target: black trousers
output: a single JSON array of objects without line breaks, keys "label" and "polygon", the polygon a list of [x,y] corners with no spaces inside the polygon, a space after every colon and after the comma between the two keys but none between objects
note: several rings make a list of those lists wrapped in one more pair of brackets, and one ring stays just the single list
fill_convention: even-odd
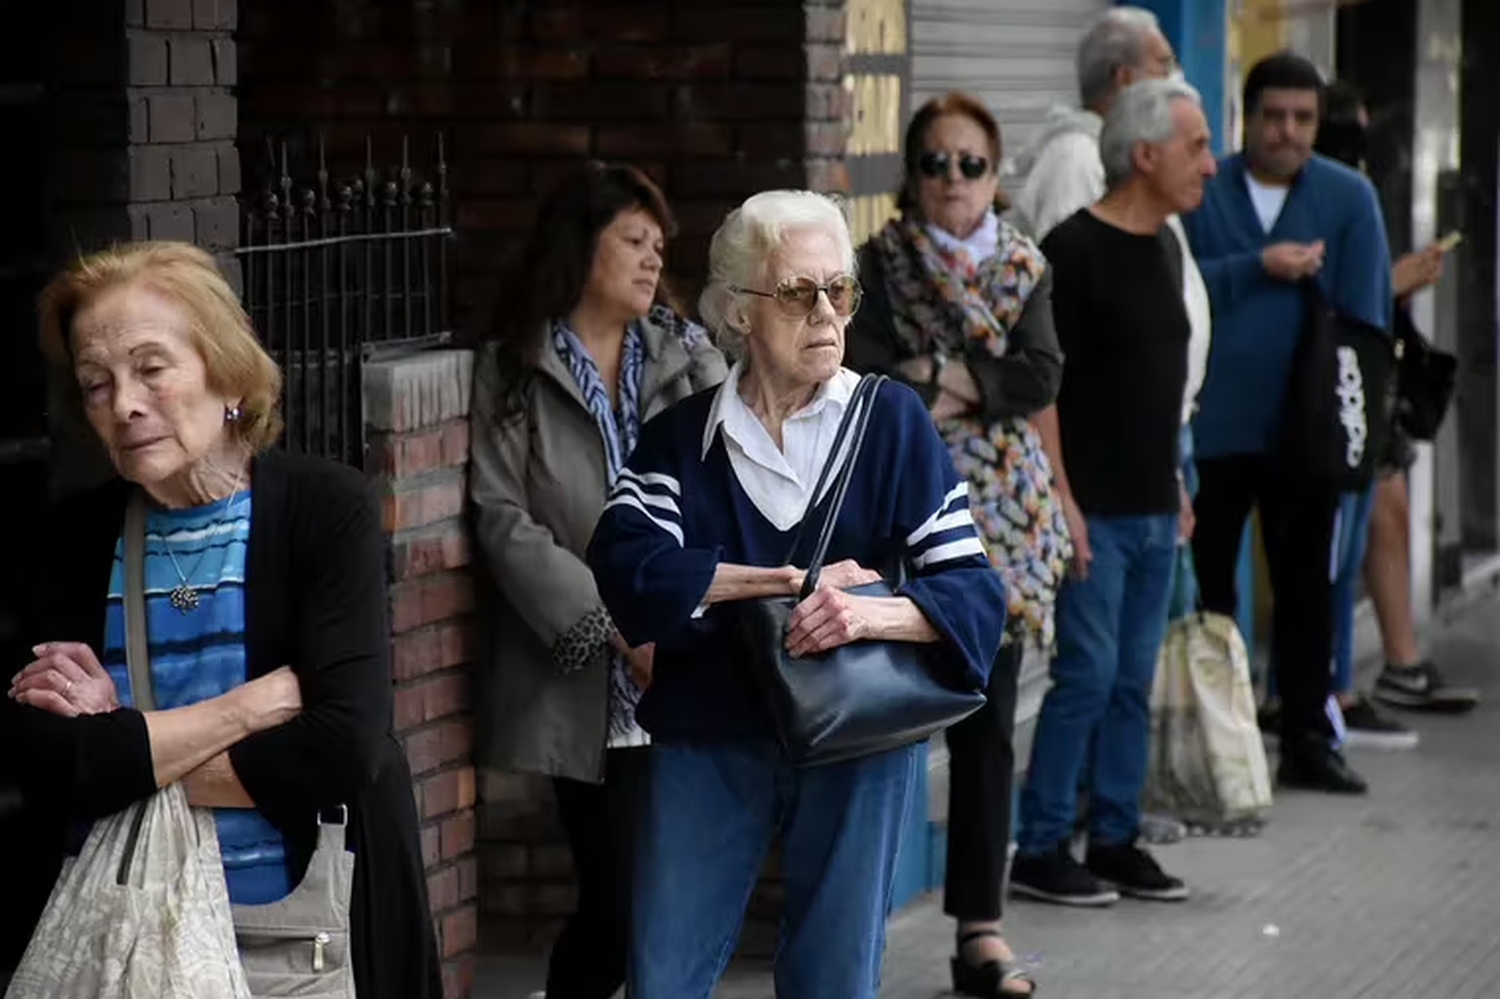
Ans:
[{"label": "black trousers", "polygon": [[649,748],[612,749],[607,752],[605,781],[601,786],[562,778],[553,781],[559,815],[570,845],[578,890],[577,906],[551,951],[546,990],[547,999],[610,999],[625,982],[632,896],[631,885],[637,824],[648,772]]},{"label": "black trousers", "polygon": [[1274,605],[1271,652],[1282,709],[1282,747],[1295,747],[1298,740],[1327,738],[1333,731],[1325,709],[1329,694],[1333,631],[1331,552],[1338,497],[1335,492],[1279,469],[1272,456],[1236,456],[1196,460],[1201,486],[1195,502],[1196,526],[1192,544],[1201,596],[1206,610],[1233,616],[1237,607],[1236,570],[1244,527],[1253,504],[1259,508]]},{"label": "black trousers", "polygon": [[950,755],[950,776],[944,911],[960,921],[1000,920],[1002,913],[1002,884],[1010,839],[1014,761],[1013,737],[1019,673],[1024,652],[1023,644],[1016,642],[1001,647],[991,670],[985,706],[948,730],[945,736]]}]

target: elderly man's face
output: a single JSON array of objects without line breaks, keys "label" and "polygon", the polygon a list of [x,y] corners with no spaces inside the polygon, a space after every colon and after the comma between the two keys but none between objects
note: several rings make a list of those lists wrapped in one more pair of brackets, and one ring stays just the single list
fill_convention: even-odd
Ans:
[{"label": "elderly man's face", "polygon": [[1202,199],[1205,179],[1213,176],[1217,169],[1210,145],[1210,131],[1203,112],[1196,102],[1179,98],[1171,103],[1173,131],[1170,137],[1162,142],[1150,144],[1137,159],[1137,167],[1147,178],[1154,191],[1176,213],[1190,212],[1198,207]]},{"label": "elderly man's face", "polygon": [[1170,77],[1179,67],[1171,45],[1160,31],[1154,29],[1144,32],[1141,36],[1140,62],[1133,66],[1123,66],[1116,69],[1114,75],[1115,93],[1134,82],[1145,79],[1164,79]]},{"label": "elderly man's face", "polygon": [[222,449],[226,438],[225,411],[230,402],[207,386],[207,368],[192,339],[190,316],[177,302],[144,285],[128,285],[107,290],[77,315],[72,324],[73,369],[81,391],[85,414],[121,477],[149,488],[177,478]]},{"label": "elderly man's face", "polygon": [[[820,291],[812,311],[804,316],[792,315],[772,298],[747,297],[749,328],[747,346],[753,366],[787,391],[796,391],[825,382],[840,371],[844,350],[844,334],[850,317],[838,316],[827,294]],[[763,283],[767,292],[792,279],[809,278],[821,286],[844,274],[846,266],[837,240],[822,229],[804,228],[790,230],[765,265]]]}]

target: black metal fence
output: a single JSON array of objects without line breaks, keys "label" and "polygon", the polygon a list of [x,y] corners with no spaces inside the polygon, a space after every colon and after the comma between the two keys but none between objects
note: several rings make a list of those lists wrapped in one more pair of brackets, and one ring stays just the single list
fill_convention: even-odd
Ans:
[{"label": "black metal fence", "polygon": [[403,138],[399,165],[377,170],[372,143],[367,139],[363,171],[346,181],[331,184],[322,139],[317,144],[318,168],[312,184],[297,184],[290,173],[286,146],[267,145],[267,180],[260,195],[245,200],[240,258],[245,306],[257,331],[284,373],[283,412],[286,422],[283,446],[359,465],[364,453],[360,387],[362,365],[382,353],[426,348],[448,342],[448,243],[452,234],[444,147],[441,135],[436,138],[432,179],[421,179],[411,166],[409,141]]}]

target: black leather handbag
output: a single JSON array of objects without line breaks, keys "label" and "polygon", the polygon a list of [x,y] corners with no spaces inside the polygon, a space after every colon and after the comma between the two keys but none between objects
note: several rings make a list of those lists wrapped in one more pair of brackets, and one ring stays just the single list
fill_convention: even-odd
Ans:
[{"label": "black leather handbag", "polygon": [[1299,475],[1322,483],[1335,492],[1360,492],[1373,481],[1390,432],[1391,397],[1394,387],[1394,344],[1388,333],[1340,311],[1325,299],[1315,280],[1303,281],[1305,320],[1294,356],[1285,414],[1285,446]]},{"label": "black leather handbag", "polygon": [[[808,507],[811,512],[834,474],[827,511],[817,529],[817,540],[800,595],[743,601],[735,606],[746,668],[763,697],[784,754],[797,766],[811,766],[858,758],[920,741],[977,711],[985,702],[984,694],[958,680],[959,672],[943,661],[937,645],[861,640],[815,655],[792,657],[785,648],[788,620],[795,606],[814,591],[859,454],[879,387],[886,376],[865,375],[851,399]],[[885,581],[851,588],[847,593],[891,597],[894,588]],[[811,525],[805,519],[797,536],[798,544]],[[848,440],[847,459],[835,470]]]},{"label": "black leather handbag", "polygon": [[1411,438],[1427,441],[1434,439],[1444,419],[1454,393],[1458,361],[1455,356],[1432,345],[1415,326],[1407,307],[1397,308],[1394,330],[1396,355],[1395,419],[1398,426]]}]

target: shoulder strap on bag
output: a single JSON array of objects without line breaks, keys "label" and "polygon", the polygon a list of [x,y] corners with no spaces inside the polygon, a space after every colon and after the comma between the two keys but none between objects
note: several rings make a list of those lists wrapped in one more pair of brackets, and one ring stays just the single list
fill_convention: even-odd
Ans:
[{"label": "shoulder strap on bag", "polygon": [[145,603],[144,554],[146,509],[141,491],[133,488],[126,510],[123,537],[123,597],[125,628],[125,651],[133,705],[140,711],[150,711],[155,709],[147,646]]},{"label": "shoulder strap on bag", "polygon": [[807,569],[801,594],[803,600],[815,589],[842,505],[857,462],[879,388],[887,379],[886,375],[864,375],[851,399],[829,457],[820,475],[818,484],[813,494],[814,503],[839,456],[839,452],[847,435],[850,442],[847,459],[839,469],[838,477],[831,487],[831,500],[819,529],[818,541]]}]

